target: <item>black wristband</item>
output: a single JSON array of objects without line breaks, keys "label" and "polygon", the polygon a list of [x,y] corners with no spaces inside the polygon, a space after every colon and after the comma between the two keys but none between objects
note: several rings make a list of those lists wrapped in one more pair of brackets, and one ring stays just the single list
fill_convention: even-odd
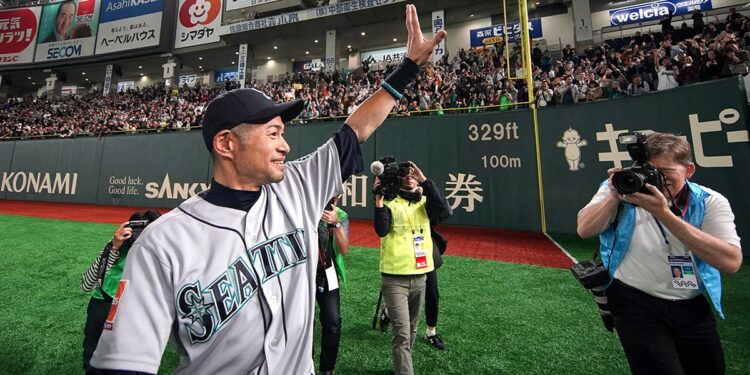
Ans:
[{"label": "black wristband", "polygon": [[420,69],[416,63],[407,57],[404,57],[400,65],[386,78],[384,83],[380,85],[390,92],[396,99],[400,99],[406,87],[414,81],[419,73]]}]

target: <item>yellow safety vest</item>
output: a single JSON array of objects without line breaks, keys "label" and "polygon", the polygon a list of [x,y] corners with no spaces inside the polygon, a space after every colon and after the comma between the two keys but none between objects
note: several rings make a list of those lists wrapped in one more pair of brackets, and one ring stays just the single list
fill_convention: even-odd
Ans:
[{"label": "yellow safety vest", "polygon": [[[433,249],[429,220],[426,210],[426,198],[424,197],[418,202],[411,202],[399,196],[392,200],[383,202],[390,209],[392,219],[390,233],[381,239],[380,270],[383,273],[399,275],[415,275],[427,273],[434,269],[432,253]],[[423,236],[424,240],[421,247],[424,250],[428,266],[417,270],[414,241],[414,234]]]}]

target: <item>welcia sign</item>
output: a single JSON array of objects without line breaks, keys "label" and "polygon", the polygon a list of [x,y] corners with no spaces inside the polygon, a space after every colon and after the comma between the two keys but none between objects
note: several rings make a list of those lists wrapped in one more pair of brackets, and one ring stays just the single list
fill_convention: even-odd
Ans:
[{"label": "welcia sign", "polygon": [[674,16],[692,13],[694,10],[708,10],[712,9],[711,0],[660,0],[626,7],[609,10],[610,20],[611,26],[616,26],[642,22],[649,21],[658,20],[670,15]]}]

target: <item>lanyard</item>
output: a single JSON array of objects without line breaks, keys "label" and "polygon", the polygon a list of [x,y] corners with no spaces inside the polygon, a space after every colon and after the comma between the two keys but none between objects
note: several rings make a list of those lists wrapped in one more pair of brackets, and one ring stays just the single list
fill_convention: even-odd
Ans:
[{"label": "lanyard", "polygon": [[690,195],[688,194],[685,200],[684,208],[683,208],[681,212],[681,216],[683,219],[684,220],[686,216],[689,203],[690,199]]},{"label": "lanyard", "polygon": [[668,245],[670,244],[668,240],[664,229],[662,225],[659,220],[654,217],[654,219],[663,237],[666,244]]},{"label": "lanyard", "polygon": [[[678,203],[673,200],[674,207],[676,207],[679,212],[679,216],[684,220],[685,220],[690,199],[689,193],[685,192],[681,192],[679,196],[685,195],[685,200],[684,207],[680,210]],[[668,240],[664,229],[662,225],[659,220],[654,217],[654,219],[664,239],[666,244],[669,245],[669,241]],[[687,189],[686,185],[683,189]]]},{"label": "lanyard", "polygon": [[[410,216],[406,210],[406,208],[402,206],[401,209],[404,215],[407,219],[411,233],[415,236],[416,232]],[[419,229],[421,235],[423,232],[423,228],[420,227]],[[412,202],[408,203],[411,204],[411,203]]]}]

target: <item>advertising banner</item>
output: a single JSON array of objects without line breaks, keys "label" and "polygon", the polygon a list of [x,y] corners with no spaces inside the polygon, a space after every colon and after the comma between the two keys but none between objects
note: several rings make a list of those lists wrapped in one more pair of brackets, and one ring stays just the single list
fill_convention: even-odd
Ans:
[{"label": "advertising banner", "polygon": [[135,89],[135,81],[130,80],[128,81],[121,81],[117,83],[117,91],[119,92],[123,92],[131,89]]},{"label": "advertising banner", "polygon": [[[432,11],[432,30],[433,36],[440,30],[444,29],[445,19],[444,13],[443,9],[438,11]],[[446,53],[446,43],[445,38],[437,45],[434,52],[432,61],[435,62],[439,61]]]},{"label": "advertising banner", "polygon": [[335,69],[336,61],[336,30],[328,30],[326,33],[326,58],[324,64],[325,64],[324,68],[326,72],[331,72]]},{"label": "advertising banner", "polygon": [[[455,224],[510,228],[525,230],[539,230],[541,220],[536,167],[534,121],[530,111],[500,111],[483,113],[405,118],[391,118],[374,134],[377,158],[390,154],[400,161],[413,160],[429,178],[433,180],[453,209],[453,214],[447,223]],[[372,209],[372,193],[373,175],[367,171],[360,181],[352,181],[352,185],[345,188],[345,192],[353,194],[343,198],[346,203],[359,202]],[[363,185],[365,196],[359,195]],[[365,160],[365,165],[369,165],[373,160]],[[403,141],[417,139],[421,142]],[[434,131],[439,126],[440,132]]]},{"label": "advertising banner", "polygon": [[[547,228],[550,233],[575,233],[577,212],[588,203],[600,185],[607,177],[607,169],[629,167],[633,163],[625,145],[618,143],[618,135],[629,132],[668,132],[684,136],[692,146],[696,171],[691,180],[723,194],[731,203],[738,233],[746,244],[750,235],[750,211],[748,205],[747,192],[750,188],[750,155],[747,110],[744,90],[738,77],[691,85],[677,89],[621,99],[600,101],[578,105],[545,107],[539,110],[539,131]],[[660,110],[671,104],[670,111]]]},{"label": "advertising banner", "polygon": [[96,55],[154,46],[159,45],[164,0],[103,0],[101,5],[100,26],[96,44]]},{"label": "advertising banner", "polygon": [[68,0],[58,3],[45,5],[42,9],[35,58],[35,62],[41,62],[89,56],[94,54],[95,41],[98,24],[99,10],[99,2],[95,0]]},{"label": "advertising banner", "polygon": [[[142,134],[124,137],[106,137],[104,144],[104,151],[101,157],[101,168],[99,176],[96,199],[97,203],[129,206],[172,207],[179,205],[183,201],[208,188],[210,182],[209,167],[211,160],[208,152],[194,152],[204,146],[198,132],[178,132],[169,134]],[[136,144],[138,149],[149,152],[131,152]],[[171,157],[167,155],[182,155],[179,157]],[[127,158],[120,157],[128,154]]]},{"label": "advertising banner", "polygon": [[[501,43],[504,39],[504,29],[508,34],[509,40],[513,42],[518,42],[521,38],[521,32],[520,23],[516,22],[511,22],[506,28],[501,24],[470,30],[470,46],[473,48],[497,43]],[[531,39],[543,37],[541,18],[529,19],[529,36]]]},{"label": "advertising banner", "polygon": [[104,96],[108,95],[110,90],[112,77],[113,70],[113,66],[112,64],[108,64],[105,71],[105,78],[102,92]]},{"label": "advertising banner", "polygon": [[293,65],[293,72],[302,72],[319,71],[324,68],[325,63],[323,59],[313,59],[311,60],[299,61],[295,61]]},{"label": "advertising banner", "polygon": [[237,80],[240,84],[240,88],[244,88],[246,79],[246,72],[248,52],[248,44],[241,44],[239,47],[238,61]]},{"label": "advertising banner", "polygon": [[62,86],[61,92],[61,96],[63,97],[77,94],[79,88],[75,85],[65,85],[67,86]]},{"label": "advertising banner", "polygon": [[360,52],[360,61],[363,63],[368,63],[368,64],[384,62],[387,63],[398,63],[405,57],[406,53],[406,46],[380,50],[366,51]]},{"label": "advertising banner", "polygon": [[661,0],[609,10],[610,20],[610,26],[616,26],[649,21],[658,20],[670,15],[674,16],[691,13],[695,10],[712,10],[712,5],[711,0]]},{"label": "advertising banner", "polygon": [[[11,171],[12,158],[14,151],[15,143],[17,142],[11,141],[7,141],[3,142],[0,142],[0,171]],[[7,194],[5,190],[0,183],[0,199],[6,199]]]},{"label": "advertising banner", "polygon": [[13,64],[28,63],[32,62],[34,53],[35,41],[38,31],[38,21],[41,8],[35,7],[33,8],[21,8],[5,10],[0,10],[0,66]]},{"label": "advertising banner", "polygon": [[230,68],[230,69],[215,70],[214,75],[214,80],[216,83],[230,81],[234,81],[239,79],[238,70]]},{"label": "advertising banner", "polygon": [[179,87],[184,87],[182,86],[187,85],[190,87],[195,87],[196,83],[202,81],[202,77],[199,76],[195,74],[191,74],[187,75],[180,75],[179,78]]},{"label": "advertising banner", "polygon": [[97,188],[96,184],[102,157],[103,142],[91,136],[91,138],[78,139],[73,142],[67,139],[55,139],[39,141],[14,142],[13,157],[5,160],[11,160],[10,165],[4,164],[0,165],[4,170],[0,171],[0,191],[6,199],[48,201],[78,203],[91,203],[96,194]]},{"label": "advertising banner", "polygon": [[267,4],[272,3],[279,1],[280,0],[228,0],[226,3],[226,9],[227,11],[239,9]]},{"label": "advertising banner", "polygon": [[351,0],[319,7],[265,17],[221,26],[221,35],[225,35],[284,25],[319,18],[338,15],[361,10],[369,9],[401,2],[406,0]]},{"label": "advertising banner", "polygon": [[175,48],[179,48],[219,42],[219,29],[221,22],[221,14],[222,0],[179,0],[178,15],[174,44]]}]

